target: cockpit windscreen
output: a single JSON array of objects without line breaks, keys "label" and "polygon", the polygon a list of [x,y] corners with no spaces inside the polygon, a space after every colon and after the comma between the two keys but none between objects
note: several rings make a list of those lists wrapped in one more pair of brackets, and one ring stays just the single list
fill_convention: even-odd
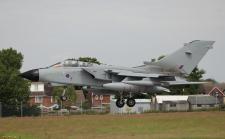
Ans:
[{"label": "cockpit windscreen", "polygon": [[98,64],[88,62],[84,62],[74,59],[67,59],[62,62],[59,62],[48,67],[90,67]]}]

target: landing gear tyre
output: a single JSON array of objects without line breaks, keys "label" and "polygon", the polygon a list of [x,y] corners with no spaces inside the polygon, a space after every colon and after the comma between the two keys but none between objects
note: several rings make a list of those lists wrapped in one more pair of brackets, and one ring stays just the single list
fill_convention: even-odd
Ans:
[{"label": "landing gear tyre", "polygon": [[134,107],[136,103],[135,99],[131,98],[128,98],[127,101],[127,105],[130,107]]},{"label": "landing gear tyre", "polygon": [[67,99],[67,97],[66,96],[62,96],[59,98],[63,101],[66,101]]},{"label": "landing gear tyre", "polygon": [[125,103],[124,99],[117,99],[116,104],[116,105],[118,108],[122,108],[125,104]]}]

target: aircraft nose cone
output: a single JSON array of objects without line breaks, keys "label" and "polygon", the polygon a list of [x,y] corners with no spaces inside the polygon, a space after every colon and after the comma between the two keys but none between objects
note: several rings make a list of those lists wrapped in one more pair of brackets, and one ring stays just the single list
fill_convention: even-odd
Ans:
[{"label": "aircraft nose cone", "polygon": [[22,77],[32,81],[39,81],[39,69],[32,69],[34,70],[30,70],[19,75]]}]

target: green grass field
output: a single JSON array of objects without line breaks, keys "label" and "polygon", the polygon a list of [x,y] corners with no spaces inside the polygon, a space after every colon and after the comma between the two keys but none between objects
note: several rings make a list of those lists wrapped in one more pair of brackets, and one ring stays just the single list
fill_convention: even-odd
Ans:
[{"label": "green grass field", "polygon": [[87,115],[55,117],[44,117],[6,118],[0,118],[0,139],[7,137],[10,139],[15,137],[17,139],[73,139],[95,139],[99,138],[110,139],[131,139],[135,138],[144,139],[225,139],[225,112],[196,112],[180,113],[154,113],[139,115],[126,115],[122,116],[118,115]]}]

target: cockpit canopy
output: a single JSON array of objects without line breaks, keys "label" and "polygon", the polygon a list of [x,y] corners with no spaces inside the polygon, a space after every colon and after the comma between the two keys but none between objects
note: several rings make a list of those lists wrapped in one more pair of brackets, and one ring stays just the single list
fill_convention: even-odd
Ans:
[{"label": "cockpit canopy", "polygon": [[51,66],[48,67],[89,67],[93,66],[98,65],[98,64],[87,62],[80,61],[75,59],[67,59],[61,62],[59,62]]}]

